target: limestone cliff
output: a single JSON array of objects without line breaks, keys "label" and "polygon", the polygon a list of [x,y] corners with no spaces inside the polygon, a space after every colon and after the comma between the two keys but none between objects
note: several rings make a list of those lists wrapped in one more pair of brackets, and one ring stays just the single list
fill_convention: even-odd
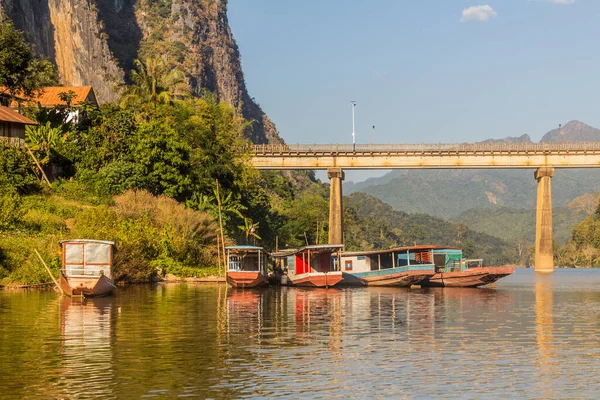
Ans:
[{"label": "limestone cliff", "polygon": [[255,121],[251,137],[255,143],[276,142],[280,140],[273,124],[247,93],[242,70],[239,51],[231,32],[227,17],[227,0],[0,0],[0,6],[15,23],[16,27],[24,31],[37,53],[44,55],[55,63],[62,83],[66,85],[92,85],[101,103],[118,99],[118,86],[124,83],[135,59],[161,55],[180,67],[187,75],[193,91],[199,95],[204,89],[216,93],[219,98],[232,104],[247,118]]}]

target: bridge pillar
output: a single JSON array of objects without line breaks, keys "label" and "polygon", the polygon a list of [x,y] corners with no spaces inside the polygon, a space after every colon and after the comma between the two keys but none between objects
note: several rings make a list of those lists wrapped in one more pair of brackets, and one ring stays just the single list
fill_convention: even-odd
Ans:
[{"label": "bridge pillar", "polygon": [[554,272],[553,251],[552,214],[551,178],[554,176],[554,167],[541,167],[536,170],[533,177],[538,181],[537,194],[536,225],[535,260],[535,272],[550,273]]},{"label": "bridge pillar", "polygon": [[341,168],[329,168],[327,171],[330,182],[330,199],[329,222],[329,233],[328,240],[329,244],[343,244],[343,216],[342,193],[342,182],[345,178],[345,174]]}]

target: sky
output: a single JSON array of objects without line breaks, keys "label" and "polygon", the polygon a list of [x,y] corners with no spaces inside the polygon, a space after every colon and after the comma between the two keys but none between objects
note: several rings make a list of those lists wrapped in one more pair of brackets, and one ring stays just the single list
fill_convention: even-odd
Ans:
[{"label": "sky", "polygon": [[482,2],[454,0],[229,0],[228,14],[230,25],[241,52],[243,68],[249,92],[273,121],[286,143],[352,143],[351,101],[355,100],[356,143],[437,143],[470,142],[528,134],[537,142],[547,132],[571,120],[580,120],[600,129],[600,0],[499,0]]}]

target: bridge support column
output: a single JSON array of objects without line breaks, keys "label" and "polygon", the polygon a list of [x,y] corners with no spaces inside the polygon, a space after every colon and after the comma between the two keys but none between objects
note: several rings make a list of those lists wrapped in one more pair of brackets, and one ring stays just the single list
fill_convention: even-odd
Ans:
[{"label": "bridge support column", "polygon": [[328,240],[329,244],[343,244],[343,216],[342,193],[342,182],[345,178],[345,174],[341,168],[331,168],[327,170],[330,181],[330,199],[329,222],[329,233]]},{"label": "bridge support column", "polygon": [[550,273],[554,272],[553,251],[552,214],[551,178],[554,176],[554,167],[541,167],[536,170],[533,177],[538,181],[537,194],[536,225],[535,260],[535,272]]}]

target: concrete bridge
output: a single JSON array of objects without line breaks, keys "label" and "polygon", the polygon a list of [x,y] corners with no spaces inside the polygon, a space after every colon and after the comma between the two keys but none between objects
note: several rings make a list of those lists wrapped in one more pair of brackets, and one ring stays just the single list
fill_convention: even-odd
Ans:
[{"label": "concrete bridge", "polygon": [[535,263],[535,271],[540,272],[553,272],[552,208],[551,181],[555,168],[600,168],[600,143],[581,143],[487,143],[465,144],[411,144],[325,145],[321,144],[273,145],[254,145],[252,151],[252,165],[258,169],[285,170],[327,170],[331,183],[330,196],[329,243],[340,245],[343,241],[342,205],[342,182],[344,178],[344,169],[528,169],[535,169],[534,178],[538,181],[537,198]]}]

